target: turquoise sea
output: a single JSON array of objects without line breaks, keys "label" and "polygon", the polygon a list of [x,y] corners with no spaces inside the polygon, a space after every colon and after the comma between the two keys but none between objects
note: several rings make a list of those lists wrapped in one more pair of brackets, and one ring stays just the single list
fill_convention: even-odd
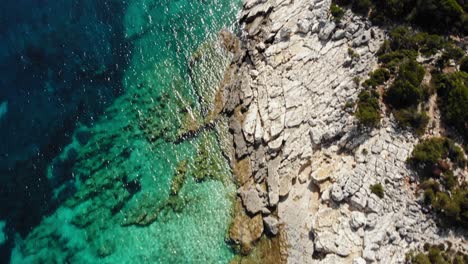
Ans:
[{"label": "turquoise sea", "polygon": [[[213,115],[215,95],[231,56],[219,46],[218,33],[222,28],[236,31],[236,17],[241,5],[240,0],[180,0],[32,1],[20,0],[16,3],[6,0],[13,7],[3,23],[19,24],[17,17],[23,17],[17,28],[0,27],[3,42],[0,54],[2,62],[21,65],[13,68],[3,82],[0,97],[0,126],[11,140],[2,140],[0,146],[3,160],[0,164],[1,190],[0,241],[1,253],[13,263],[228,263],[235,255],[227,243],[227,230],[230,223],[235,189],[228,161],[222,151],[227,139],[223,132],[227,131],[224,120]],[[22,92],[2,90],[20,88]],[[27,71],[22,68],[23,64],[31,68]]]}]

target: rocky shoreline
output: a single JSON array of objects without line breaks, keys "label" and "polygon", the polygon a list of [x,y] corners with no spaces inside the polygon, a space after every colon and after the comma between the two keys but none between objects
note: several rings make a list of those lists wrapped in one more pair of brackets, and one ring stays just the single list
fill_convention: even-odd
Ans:
[{"label": "rocky shoreline", "polygon": [[[400,130],[391,116],[383,118],[379,128],[367,130],[359,126],[353,114],[353,103],[362,89],[356,80],[367,78],[368,74],[377,67],[376,53],[386,37],[386,32],[368,21],[347,11],[339,24],[334,22],[330,14],[331,0],[296,1],[286,0],[246,0],[240,17],[241,31],[238,39],[226,32],[221,33],[224,44],[235,56],[225,75],[222,89],[223,113],[229,118],[229,127],[234,145],[231,161],[238,186],[238,197],[244,207],[238,209],[229,233],[232,240],[242,253],[248,254],[264,232],[280,246],[272,253],[286,263],[404,263],[407,251],[420,249],[427,243],[433,244],[448,243],[461,252],[468,252],[468,247],[458,231],[446,232],[439,229],[430,215],[425,213],[414,194],[416,174],[407,167],[406,161],[418,140],[411,133]],[[372,184],[381,184],[386,192],[381,199],[369,189]]]}]

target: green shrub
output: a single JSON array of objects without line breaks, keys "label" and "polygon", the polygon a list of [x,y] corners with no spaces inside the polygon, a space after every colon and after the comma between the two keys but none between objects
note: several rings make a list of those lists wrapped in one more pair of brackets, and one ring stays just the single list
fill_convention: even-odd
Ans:
[{"label": "green shrub", "polygon": [[436,138],[431,138],[423,141],[417,145],[415,147],[412,153],[412,155],[409,161],[417,167],[425,168],[434,166],[439,160],[443,159],[448,158],[450,154],[451,146],[453,143],[452,141],[446,138],[442,138],[434,137]]},{"label": "green shrub", "polygon": [[379,103],[379,98],[378,94],[374,91],[368,92],[370,91],[362,91],[359,95],[358,106],[355,115],[361,124],[368,127],[374,127],[378,125],[381,117]]},{"label": "green shrub", "polygon": [[371,192],[376,195],[380,198],[382,199],[384,196],[384,190],[383,186],[379,183],[372,185],[370,187]]},{"label": "green shrub", "polygon": [[[421,142],[414,148],[411,156],[408,161],[419,170],[424,173],[424,177],[432,177],[432,170],[436,167],[442,167],[438,163],[440,160],[449,159],[453,162],[454,166],[462,168],[466,167],[466,160],[463,153],[462,149],[456,145],[455,145],[453,141],[447,138],[436,137],[428,139]],[[443,171],[446,171],[445,167],[440,169]]]},{"label": "green shrub", "polygon": [[457,72],[452,74],[442,74],[435,77],[436,81],[436,88],[440,99],[439,104],[443,117],[447,124],[454,126],[462,136],[463,135],[468,140],[468,73],[462,72]]},{"label": "green shrub", "polygon": [[429,119],[428,115],[424,111],[420,112],[418,112],[416,107],[411,107],[407,108],[401,109],[394,111],[394,115],[396,120],[400,126],[405,127],[410,127],[414,129],[417,135],[423,135],[427,126]]},{"label": "green shrub", "polygon": [[401,64],[398,75],[395,81],[391,87],[387,90],[385,97],[385,101],[391,105],[396,108],[401,108],[406,107],[420,103],[424,97],[424,91],[420,85],[425,73],[424,67],[423,67],[418,63],[414,60],[407,60]]},{"label": "green shrub", "polygon": [[408,28],[404,26],[399,26],[395,28],[390,32],[390,40],[391,38],[390,46],[394,51],[399,50],[418,50],[418,46],[417,39],[415,36],[414,32],[412,31]]},{"label": "green shrub", "polygon": [[442,54],[436,63],[436,66],[441,70],[447,66],[449,64],[450,60],[454,60],[456,62],[460,61],[460,59],[464,56],[465,52],[460,48],[451,43],[448,43],[445,48]]},{"label": "green shrub", "polygon": [[413,9],[414,16],[413,14],[411,21],[431,31],[439,30],[443,32],[448,29],[457,31],[463,31],[463,17],[465,13],[462,7],[458,4],[456,0],[427,0],[423,1],[416,1],[416,5]]},{"label": "green shrub", "polygon": [[341,17],[342,18],[344,14],[344,10],[342,8],[335,4],[332,4],[330,9],[331,11],[332,16],[333,16],[335,21],[337,22],[341,21]]},{"label": "green shrub", "polygon": [[466,13],[463,7],[455,0],[427,0],[423,1],[405,0],[373,0],[376,7],[371,17],[378,22],[385,22],[389,20],[400,22],[410,22],[430,32],[436,32],[447,33],[447,31],[465,33],[467,32],[466,23]]},{"label": "green shrub", "polygon": [[424,249],[427,253],[423,252],[419,252],[416,256],[413,252],[408,253],[406,259],[407,263],[416,264],[445,264],[452,263],[457,264],[466,263],[468,260],[468,256],[456,251],[450,250],[450,245],[447,250],[444,244],[436,245],[431,245],[425,244]]},{"label": "green shrub", "polygon": [[418,55],[416,51],[412,50],[398,50],[396,51],[392,51],[388,53],[383,54],[378,57],[380,62],[388,69],[392,72],[394,73],[398,70],[398,66],[400,65],[402,61],[407,60],[416,60],[416,59]]},{"label": "green shrub", "polygon": [[361,14],[366,15],[368,14],[370,7],[371,9],[372,4],[371,0],[354,0],[352,4],[352,10],[357,13]]},{"label": "green shrub", "polygon": [[359,54],[355,52],[352,48],[348,48],[348,55],[353,59],[359,58],[360,56]]},{"label": "green shrub", "polygon": [[427,205],[431,205],[435,199],[435,192],[431,189],[426,189],[424,192],[424,203]]},{"label": "green shrub", "polygon": [[444,48],[445,42],[443,38],[441,36],[437,35],[430,34],[424,33],[419,33],[415,35],[415,38],[417,43],[420,48],[420,52],[426,56],[435,54],[440,50]]},{"label": "green shrub", "polygon": [[464,2],[455,0],[427,0],[423,1],[407,0],[338,0],[338,4],[351,4],[353,11],[360,14],[367,15],[372,7],[370,17],[374,23],[380,24],[391,21],[402,22],[407,22],[415,24],[429,32],[440,32],[445,34],[448,31],[452,32],[465,33],[468,31],[467,15],[465,11],[468,5]]},{"label": "green shrub", "polygon": [[466,184],[460,185],[457,179],[446,160],[448,159],[456,166],[463,168],[467,165],[462,151],[452,140],[445,138],[433,138],[423,141],[416,146],[409,161],[417,170],[422,178],[425,179],[420,185],[421,189],[424,190],[424,201],[426,205],[431,205],[434,211],[437,212],[443,222],[449,225],[453,225],[468,226],[468,190]]},{"label": "green shrub", "polygon": [[390,73],[387,69],[383,68],[379,68],[370,74],[370,78],[363,83],[363,86],[366,87],[375,87],[384,83],[390,78]]},{"label": "green shrub", "polygon": [[445,47],[445,49],[443,55],[444,56],[449,59],[452,59],[456,61],[460,60],[465,54],[464,50],[453,44],[447,44]]},{"label": "green shrub", "polygon": [[432,264],[428,256],[427,256],[423,253],[419,253],[411,259],[411,263],[414,264]]},{"label": "green shrub", "polygon": [[460,70],[466,73],[468,73],[468,56],[465,56],[461,59],[460,64]]}]

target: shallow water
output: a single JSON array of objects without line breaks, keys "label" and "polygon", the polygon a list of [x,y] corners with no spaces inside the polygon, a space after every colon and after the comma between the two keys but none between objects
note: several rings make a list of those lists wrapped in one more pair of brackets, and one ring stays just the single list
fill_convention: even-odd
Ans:
[{"label": "shallow water", "polygon": [[[40,175],[41,188],[33,188],[37,199],[44,192],[44,203],[34,204],[45,208],[35,215],[43,216],[40,223],[31,222],[20,232],[16,221],[27,214],[25,207],[9,206],[15,210],[4,209],[7,214],[0,216],[0,222],[6,220],[8,244],[14,246],[11,258],[12,263],[218,263],[227,263],[234,255],[225,241],[235,189],[228,163],[222,153],[222,136],[217,128],[223,125],[222,120],[212,123],[210,112],[213,107],[214,95],[230,57],[221,49],[217,40],[217,32],[225,27],[235,30],[234,22],[241,3],[237,1],[218,0],[178,1],[134,0],[124,2],[115,17],[111,16],[116,1],[105,1],[97,5],[83,1],[69,1],[62,2],[64,11],[78,7],[88,14],[92,12],[100,23],[93,27],[93,20],[77,23],[76,19],[86,19],[84,15],[69,18],[76,23],[74,42],[86,39],[86,49],[79,51],[89,53],[97,59],[83,66],[88,77],[77,78],[71,69],[56,78],[49,77],[66,66],[74,49],[67,45],[62,54],[63,67],[40,56],[58,53],[54,51],[40,51],[37,60],[48,68],[43,87],[35,89],[36,98],[27,92],[19,94],[2,94],[8,107],[2,114],[2,126],[12,126],[20,132],[12,133],[11,137],[29,136],[23,129],[40,128],[45,139],[36,135],[24,140],[23,149],[18,144],[14,150],[5,141],[0,149],[10,155],[4,166],[4,181],[22,173],[26,187],[33,174],[17,170],[18,160],[31,160],[36,151],[40,157],[48,140],[56,143],[53,151],[40,160],[42,167],[32,165],[34,173]],[[67,134],[59,143],[48,133],[47,126],[31,122],[15,122],[15,118],[33,109],[29,106],[20,111],[19,102],[31,102],[37,106],[44,104],[41,98],[64,105],[35,113],[44,124],[53,119],[60,123],[69,116],[67,104],[80,105],[83,109],[65,130],[58,130]],[[50,30],[46,33],[32,34],[30,39],[24,38],[24,43],[37,42],[43,45],[53,45],[49,31],[57,32],[55,38],[68,38],[64,31]],[[55,82],[59,79],[67,81],[68,76],[83,91],[78,95],[67,93],[66,89],[74,89]],[[36,21],[49,21],[39,26],[55,27],[54,19],[25,19],[24,24],[33,27]],[[8,203],[22,203],[13,201],[15,193],[7,192],[2,197]],[[22,115],[23,120],[37,120],[32,113]],[[103,6],[112,11],[105,16],[97,10]],[[73,59],[74,70],[85,60]],[[70,97],[81,96],[78,104],[72,98],[64,99],[65,95]],[[51,8],[43,13],[50,15],[50,9],[60,9],[51,2]],[[9,34],[11,43],[19,43],[18,39]],[[49,4],[46,0],[38,9],[44,9]],[[125,58],[112,59],[116,52]],[[46,34],[47,41],[39,41],[42,34]],[[105,73],[110,67],[115,74]],[[21,0],[21,5],[27,6],[27,1]],[[3,58],[10,58],[4,51]],[[54,116],[53,111],[62,112]],[[39,79],[31,78],[31,83]],[[103,83],[96,85],[97,79]]]}]

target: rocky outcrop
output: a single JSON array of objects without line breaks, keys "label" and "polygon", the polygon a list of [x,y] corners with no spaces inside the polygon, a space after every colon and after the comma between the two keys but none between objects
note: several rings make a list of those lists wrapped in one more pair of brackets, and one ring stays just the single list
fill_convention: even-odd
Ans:
[{"label": "rocky outcrop", "polygon": [[[274,0],[270,1],[248,0],[244,4],[241,16],[242,30],[240,37],[241,42],[229,71],[234,76],[224,88],[224,111],[230,118],[230,127],[235,147],[235,156],[238,161],[249,162],[250,179],[243,174],[238,193],[247,212],[252,216],[262,214],[269,233],[276,233],[277,222],[288,239],[288,263],[394,263],[403,262],[407,250],[421,247],[426,242],[444,241],[431,218],[422,213],[413,194],[411,180],[414,176],[406,167],[405,162],[417,140],[410,134],[397,130],[393,119],[384,118],[379,129],[367,131],[359,127],[348,106],[356,101],[360,88],[355,79],[366,77],[377,65],[376,52],[385,38],[384,31],[348,11],[340,23],[332,22],[329,9],[332,0]],[[381,183],[386,191],[383,200],[370,192],[370,184]]]}]

